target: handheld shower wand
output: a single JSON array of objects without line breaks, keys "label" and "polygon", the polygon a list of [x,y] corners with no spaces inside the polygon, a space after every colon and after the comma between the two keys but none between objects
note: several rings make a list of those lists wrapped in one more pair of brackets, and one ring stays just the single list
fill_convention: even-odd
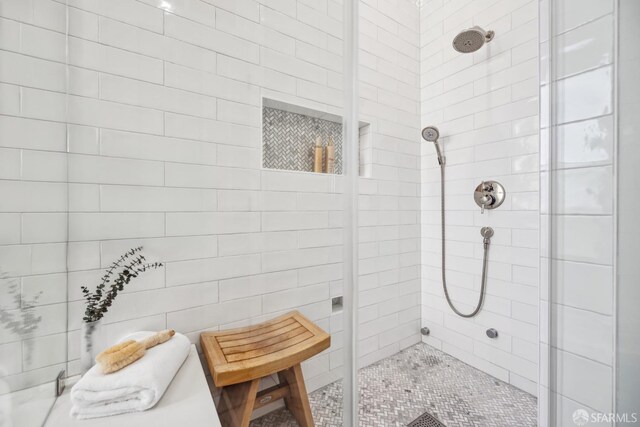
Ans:
[{"label": "handheld shower wand", "polygon": [[446,158],[442,155],[440,147],[438,143],[439,133],[438,127],[433,126],[428,126],[422,129],[422,136],[426,141],[433,142],[435,146],[437,154],[438,161],[440,165],[444,165]]},{"label": "handheld shower wand", "polygon": [[445,269],[446,265],[445,216],[445,158],[442,154],[440,147],[438,143],[439,133],[438,129],[434,126],[427,126],[422,131],[422,137],[427,141],[434,142],[441,171],[441,242],[442,246],[441,255],[441,269],[443,289],[446,300],[451,309],[459,316],[467,318],[474,317],[481,309],[484,301],[486,284],[486,276],[488,260],[488,252],[490,240],[495,231],[490,227],[482,227],[481,232],[483,239],[484,254],[483,256],[482,279],[479,301],[476,307],[472,312],[468,314],[460,312],[454,305],[449,295],[447,286]]}]

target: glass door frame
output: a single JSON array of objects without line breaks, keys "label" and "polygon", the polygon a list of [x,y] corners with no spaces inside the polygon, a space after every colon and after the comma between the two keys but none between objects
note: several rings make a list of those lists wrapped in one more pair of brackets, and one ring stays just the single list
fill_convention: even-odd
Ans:
[{"label": "glass door frame", "polygon": [[344,180],[344,220],[343,224],[344,236],[343,284],[344,302],[344,362],[345,370],[343,378],[343,426],[348,427],[358,426],[358,367],[357,352],[358,332],[358,243],[359,149],[359,118],[358,107],[359,101],[358,78],[358,36],[359,0],[343,0],[343,24],[344,33],[343,46],[343,87],[344,115],[343,124],[345,167]]}]

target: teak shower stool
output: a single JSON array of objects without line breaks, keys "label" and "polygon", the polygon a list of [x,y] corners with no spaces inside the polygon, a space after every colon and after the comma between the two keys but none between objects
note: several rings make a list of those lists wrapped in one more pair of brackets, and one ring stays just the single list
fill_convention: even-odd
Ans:
[{"label": "teak shower stool", "polygon": [[[223,388],[217,410],[223,427],[248,427],[253,410],[282,398],[300,426],[310,427],[314,425],[300,363],[330,347],[330,335],[316,325],[296,310],[274,319],[252,326],[217,332],[206,332],[201,334],[200,340],[215,386]],[[279,384],[259,392],[258,388],[262,377],[278,373]]]}]

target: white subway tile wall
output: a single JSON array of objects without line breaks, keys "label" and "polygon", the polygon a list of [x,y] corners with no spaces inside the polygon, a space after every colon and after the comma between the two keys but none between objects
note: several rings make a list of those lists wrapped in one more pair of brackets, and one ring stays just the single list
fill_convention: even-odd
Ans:
[{"label": "white subway tile wall", "polygon": [[[552,417],[557,417],[559,425],[571,424],[573,411],[579,408],[606,413],[613,411],[614,333],[615,329],[613,264],[614,248],[614,130],[613,77],[615,22],[614,1],[585,1],[542,1],[541,11],[554,13],[553,26],[541,30],[540,38],[541,66],[541,200],[541,277],[540,312],[540,348],[542,370],[540,378],[541,412],[541,425],[546,427],[549,411],[546,400],[554,402]],[[549,384],[549,369],[558,375]]]},{"label": "white subway tile wall", "polygon": [[360,1],[359,20],[359,60],[360,120],[372,124],[364,129],[367,137],[361,137],[361,174],[368,177],[360,180],[359,196],[360,254],[359,271],[360,275],[358,348],[359,354],[359,366],[365,366],[420,341],[420,225],[419,214],[420,176],[419,161],[420,151],[419,128],[420,95],[419,86],[419,10],[415,1],[398,0],[385,2]]},{"label": "white subway tile wall", "polygon": [[[43,318],[31,341],[1,330],[0,354],[11,354],[7,366],[10,385],[19,388],[53,379],[67,361],[70,376],[79,372],[80,284],[94,284],[105,266],[130,247],[143,244],[147,258],[164,262],[164,267],[132,283],[105,317],[106,333],[112,341],[133,330],[175,328],[197,344],[200,331],[257,323],[291,309],[298,309],[334,335],[332,347],[303,366],[311,391],[342,376],[342,313],[332,313],[331,297],[342,293],[342,177],[261,169],[261,106],[263,97],[335,114],[342,114],[342,1],[189,0],[183,1],[119,0],[107,3],[94,0],[0,0],[0,145],[2,149],[0,258],[26,299],[43,291],[34,310]],[[365,163],[371,173],[361,179],[362,257],[361,326],[361,367],[418,342],[420,325],[419,18],[415,1],[396,0],[377,5],[362,1],[361,32],[361,119],[370,123]],[[25,360],[31,348],[51,347],[53,351]],[[65,34],[67,11],[69,33],[67,54]],[[69,299],[68,325],[64,302]]]},{"label": "white subway tile wall", "polygon": [[[420,54],[421,62],[421,126],[434,125],[440,129],[440,142],[446,157],[445,173],[447,252],[447,282],[453,302],[464,312],[472,311],[479,297],[483,250],[479,228],[489,225],[496,230],[489,251],[488,279],[485,304],[479,315],[471,319],[460,318],[447,306],[442,289],[441,270],[440,171],[433,144],[425,142],[422,147],[421,165],[422,283],[422,324],[432,332],[424,341],[498,378],[535,395],[538,381],[538,266],[539,262],[538,123],[538,0],[497,1],[452,1],[426,0],[422,5]],[[495,31],[495,39],[474,53],[460,54],[451,47],[452,39],[461,31],[475,25]],[[496,180],[505,186],[507,197],[500,207],[482,214],[473,199],[473,190],[483,180]],[[484,331],[493,327],[499,331],[498,339],[489,339]]]}]

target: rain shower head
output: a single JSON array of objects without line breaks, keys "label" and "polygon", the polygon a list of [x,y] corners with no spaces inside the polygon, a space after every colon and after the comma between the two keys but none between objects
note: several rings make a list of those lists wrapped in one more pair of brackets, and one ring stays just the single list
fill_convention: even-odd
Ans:
[{"label": "rain shower head", "polygon": [[493,39],[495,34],[494,31],[484,31],[480,26],[475,26],[459,33],[453,40],[453,48],[460,53],[471,53],[480,49],[485,43],[489,42]]},{"label": "rain shower head", "polygon": [[439,137],[439,131],[437,127],[433,126],[428,126],[422,129],[422,136],[426,141],[433,142],[437,142],[437,141]]}]

